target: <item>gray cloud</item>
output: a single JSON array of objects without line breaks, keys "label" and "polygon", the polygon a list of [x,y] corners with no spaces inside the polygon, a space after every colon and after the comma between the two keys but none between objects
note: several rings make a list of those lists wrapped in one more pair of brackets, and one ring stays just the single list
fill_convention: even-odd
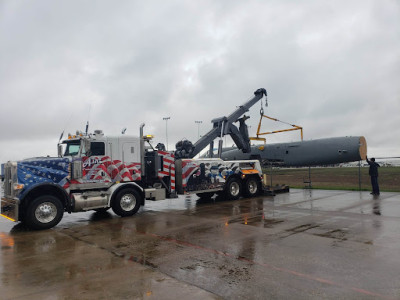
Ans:
[{"label": "gray cloud", "polygon": [[[279,119],[303,126],[306,139],[350,135],[366,135],[370,153],[377,156],[398,155],[400,130],[398,125],[400,68],[400,7],[397,1],[354,1],[332,2],[311,1],[299,3],[291,1],[231,1],[227,4],[210,1],[195,2],[175,1],[119,1],[117,5],[106,1],[87,2],[75,1],[4,1],[0,6],[0,129],[0,161],[36,155],[55,154],[55,145],[62,130],[73,132],[77,129],[83,130],[88,119],[92,129],[102,128],[107,134],[119,134],[123,126],[128,128],[127,134],[138,134],[139,123],[146,122],[146,130],[155,134],[160,141],[165,142],[165,116],[171,116],[168,126],[170,149],[180,138],[197,139],[197,127],[194,120],[202,120],[201,133],[211,128],[211,119],[228,114],[250,97],[257,88],[263,87],[268,90],[268,106],[266,113]],[[250,113],[251,132],[255,133],[259,116],[259,105],[255,105]],[[295,133],[269,137],[270,142],[298,139],[299,135]],[[283,125],[266,122],[266,131]]]}]

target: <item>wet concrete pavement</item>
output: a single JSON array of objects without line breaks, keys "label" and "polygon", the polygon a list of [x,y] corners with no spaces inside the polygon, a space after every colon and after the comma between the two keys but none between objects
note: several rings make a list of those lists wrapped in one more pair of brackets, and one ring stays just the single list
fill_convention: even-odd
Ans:
[{"label": "wet concrete pavement", "polygon": [[195,196],[189,196],[149,203],[133,217],[119,218],[111,212],[103,214],[92,212],[65,215],[60,224],[51,230],[34,232],[0,217],[0,299],[7,299],[377,299],[400,299],[400,193],[383,193],[377,198],[365,192],[307,190],[292,190],[274,197],[261,197],[234,201],[202,200]]}]

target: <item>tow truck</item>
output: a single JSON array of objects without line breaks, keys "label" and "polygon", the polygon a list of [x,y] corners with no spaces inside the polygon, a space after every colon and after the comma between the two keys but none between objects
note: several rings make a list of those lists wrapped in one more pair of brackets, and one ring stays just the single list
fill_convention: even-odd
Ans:
[{"label": "tow truck", "polygon": [[[212,120],[213,128],[194,144],[186,140],[178,142],[175,151],[166,151],[162,143],[153,148],[152,136],[144,134],[144,123],[140,127],[139,137],[121,136],[105,136],[102,130],[95,130],[92,134],[79,132],[63,140],[58,143],[58,157],[43,157],[26,159],[21,161],[9,161],[1,165],[1,176],[4,194],[1,199],[1,215],[12,221],[25,223],[30,228],[39,230],[52,228],[59,223],[65,212],[69,213],[93,210],[98,211],[105,211],[111,208],[120,217],[133,216],[147,200],[162,200],[168,198],[175,198],[180,194],[196,194],[201,197],[210,197],[217,193],[228,199],[235,200],[241,196],[253,197],[259,194],[262,189],[262,170],[258,160],[224,161],[220,158],[222,150],[222,136],[229,135],[243,152],[250,151],[250,143],[245,122],[248,117],[242,115],[267,94],[265,89],[258,89],[252,98],[235,110],[232,114]],[[213,149],[214,140],[219,137],[218,158],[194,159],[208,144]],[[239,130],[233,123],[240,122]]]}]

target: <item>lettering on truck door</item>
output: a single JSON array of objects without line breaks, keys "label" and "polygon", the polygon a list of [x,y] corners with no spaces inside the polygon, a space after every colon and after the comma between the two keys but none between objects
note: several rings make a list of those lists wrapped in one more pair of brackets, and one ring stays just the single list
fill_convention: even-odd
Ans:
[{"label": "lettering on truck door", "polygon": [[91,143],[89,156],[82,156],[83,178],[83,183],[108,182],[112,182],[111,177],[109,173],[108,166],[110,161],[110,157],[105,155],[105,142],[101,141],[96,141]]},{"label": "lettering on truck door", "polygon": [[[139,147],[136,147],[135,143],[127,143],[123,145],[123,153],[120,157],[120,159],[113,159],[105,153],[105,142],[91,142],[91,155],[88,157],[83,157],[84,179],[85,183],[108,182],[125,181],[133,181],[141,179],[140,162],[136,159],[139,155],[136,150]],[[119,156],[114,153],[114,156]]]}]

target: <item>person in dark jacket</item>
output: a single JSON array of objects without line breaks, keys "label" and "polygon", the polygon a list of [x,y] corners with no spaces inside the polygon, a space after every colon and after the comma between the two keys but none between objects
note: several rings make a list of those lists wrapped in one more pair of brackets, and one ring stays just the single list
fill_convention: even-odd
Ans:
[{"label": "person in dark jacket", "polygon": [[367,156],[366,159],[366,160],[369,165],[369,174],[371,178],[372,192],[371,194],[375,195],[379,195],[380,194],[378,182],[378,167],[380,167],[380,165],[379,164],[375,162],[375,158],[371,158],[371,160],[368,160]]}]

